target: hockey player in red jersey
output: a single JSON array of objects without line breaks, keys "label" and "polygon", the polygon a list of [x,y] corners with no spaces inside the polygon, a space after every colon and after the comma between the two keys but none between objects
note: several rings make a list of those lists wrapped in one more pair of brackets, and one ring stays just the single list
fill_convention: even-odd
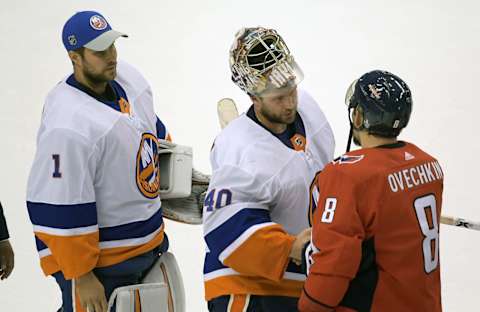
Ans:
[{"label": "hockey player in red jersey", "polygon": [[313,214],[312,239],[305,252],[307,267],[309,273],[299,304],[299,310],[304,312],[319,311],[390,311],[425,311],[434,312],[441,311],[441,296],[439,246],[439,221],[441,213],[443,184],[443,172],[437,160],[413,144],[396,140],[399,133],[408,123],[412,106],[411,93],[406,83],[393,74],[382,71],[373,71],[363,75],[350,86],[346,99],[352,126],[354,142],[363,148],[344,155],[325,167],[312,184],[310,208]]}]

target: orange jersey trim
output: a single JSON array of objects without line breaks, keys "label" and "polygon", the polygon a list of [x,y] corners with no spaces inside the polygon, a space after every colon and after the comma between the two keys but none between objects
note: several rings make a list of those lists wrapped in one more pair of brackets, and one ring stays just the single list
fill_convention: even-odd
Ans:
[{"label": "orange jersey trim", "polygon": [[164,237],[164,233],[163,228],[152,240],[145,244],[138,246],[124,247],[110,248],[106,249],[102,249],[96,267],[103,267],[113,265],[134,257],[149,251],[160,245],[163,241]]},{"label": "orange jersey trim", "polygon": [[234,270],[243,274],[258,276],[277,281],[281,280],[289,261],[289,256],[295,237],[287,234],[280,225],[274,224],[257,230],[244,242],[233,251],[223,262],[224,265],[234,269]]},{"label": "orange jersey trim", "polygon": [[246,312],[249,304],[250,296],[251,295],[231,295],[228,310],[227,312]]},{"label": "orange jersey trim", "polygon": [[42,269],[45,274],[45,275],[49,275],[59,271],[58,264],[55,260],[52,254],[47,256],[43,257],[40,260],[40,264]]},{"label": "orange jersey trim", "polygon": [[47,245],[51,251],[52,255],[52,259],[45,262],[51,270],[54,266],[52,260],[55,261],[56,265],[56,270],[53,272],[49,271],[45,274],[51,274],[61,270],[66,279],[71,279],[81,276],[95,268],[100,252],[98,247],[99,231],[89,234],[69,236],[57,236],[39,232],[35,232],[35,235]]},{"label": "orange jersey trim", "polygon": [[[59,254],[58,250],[54,257],[53,253],[40,259],[41,267],[45,275],[50,275],[61,270],[66,280],[79,277],[97,267],[103,267],[113,265],[124,261],[149,251],[160,245],[163,241],[164,235],[163,224],[161,229],[157,235],[151,240],[143,245],[139,245],[126,247],[107,248],[98,251],[94,257],[92,253],[89,254],[72,253],[71,248]],[[47,237],[52,235],[37,232],[36,234],[42,241],[46,241]],[[57,258],[61,258],[62,262],[70,267],[62,267]],[[70,240],[63,242],[63,238],[61,243],[69,244]],[[76,239],[80,239],[85,235],[81,235]],[[71,236],[64,239],[71,239]],[[98,246],[98,242],[94,243]]]},{"label": "orange jersey trim", "polygon": [[223,276],[205,282],[205,297],[207,301],[220,296],[234,294],[243,294],[262,295],[277,296],[300,297],[304,283],[303,281],[288,280],[284,279],[279,282],[269,280],[257,277],[251,277],[235,275]]}]

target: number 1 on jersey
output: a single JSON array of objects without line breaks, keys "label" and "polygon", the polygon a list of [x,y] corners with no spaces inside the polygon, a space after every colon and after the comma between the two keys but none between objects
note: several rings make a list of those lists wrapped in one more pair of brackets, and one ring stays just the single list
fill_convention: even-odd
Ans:
[{"label": "number 1 on jersey", "polygon": [[[431,194],[429,195],[417,198],[414,202],[415,212],[422,232],[424,236],[423,244],[422,245],[425,271],[427,274],[432,272],[438,267],[439,251],[439,230],[436,206],[436,200],[435,195]],[[431,221],[432,225],[431,227],[427,214],[427,210],[431,210]]]},{"label": "number 1 on jersey", "polygon": [[54,171],[52,175],[53,178],[61,178],[62,176],[61,172],[59,171],[60,167],[60,155],[58,154],[54,154],[53,153],[52,158],[54,161]]}]

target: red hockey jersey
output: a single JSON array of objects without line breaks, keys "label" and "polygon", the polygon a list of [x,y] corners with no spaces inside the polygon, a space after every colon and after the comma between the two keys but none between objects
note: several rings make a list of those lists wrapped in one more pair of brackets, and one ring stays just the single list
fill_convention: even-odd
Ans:
[{"label": "red hockey jersey", "polygon": [[400,142],[392,145],[358,150],[344,155],[329,165],[317,177],[311,188],[311,207],[313,218],[312,241],[306,250],[307,264],[309,274],[299,304],[300,311],[369,311],[376,312],[425,311],[434,312],[441,311],[441,295],[439,249],[439,224],[442,203],[443,173],[438,161],[411,143]]}]

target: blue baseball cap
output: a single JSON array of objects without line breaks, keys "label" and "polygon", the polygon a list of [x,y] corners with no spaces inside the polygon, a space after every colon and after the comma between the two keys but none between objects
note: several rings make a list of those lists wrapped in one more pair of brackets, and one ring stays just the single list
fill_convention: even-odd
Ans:
[{"label": "blue baseball cap", "polygon": [[120,37],[128,37],[126,34],[113,30],[110,25],[100,13],[93,11],[83,11],[78,12],[68,19],[63,28],[62,35],[63,44],[68,52],[83,47],[96,51],[103,51],[113,44],[116,39]]}]

